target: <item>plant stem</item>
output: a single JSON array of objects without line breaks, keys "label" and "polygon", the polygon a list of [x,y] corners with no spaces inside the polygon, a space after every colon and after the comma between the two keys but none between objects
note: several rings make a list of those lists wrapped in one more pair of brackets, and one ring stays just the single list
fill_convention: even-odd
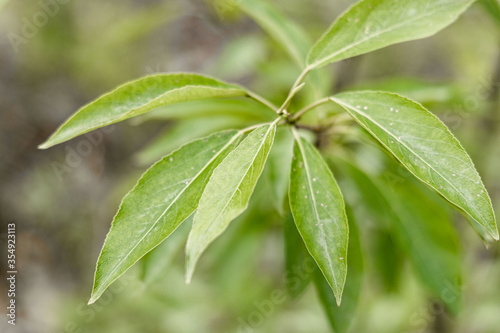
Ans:
[{"label": "plant stem", "polygon": [[285,111],[292,99],[295,95],[304,85],[302,82],[307,75],[311,70],[311,68],[310,67],[306,67],[301,73],[295,82],[290,90],[290,91],[282,106],[281,106],[277,112],[279,115],[283,114],[287,115]]},{"label": "plant stem", "polygon": [[278,107],[273,104],[273,103],[269,101],[265,98],[251,91],[247,91],[247,96],[262,104],[266,106],[277,113],[278,113]]},{"label": "plant stem", "polygon": [[292,89],[290,93],[285,101],[278,111],[279,116],[280,115],[283,114],[286,116],[290,115],[286,112],[286,109],[290,103],[292,99],[296,94],[299,90],[300,91],[305,84],[306,83],[303,83],[298,86]]},{"label": "plant stem", "polygon": [[290,117],[290,121],[295,121],[299,120],[301,116],[302,116],[307,112],[323,104],[325,104],[331,101],[330,98],[324,98],[319,100],[307,106],[295,113]]}]

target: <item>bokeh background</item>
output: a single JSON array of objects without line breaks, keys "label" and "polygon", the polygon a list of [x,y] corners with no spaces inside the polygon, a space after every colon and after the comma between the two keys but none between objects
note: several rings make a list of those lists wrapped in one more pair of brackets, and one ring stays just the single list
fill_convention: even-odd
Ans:
[{"label": "bokeh background", "polygon": [[[197,116],[180,123],[177,119],[145,118],[121,123],[44,151],[36,148],[70,114],[99,95],[128,80],[156,72],[200,72],[243,84],[276,102],[281,102],[299,72],[283,50],[252,21],[226,0],[106,0],[0,1],[0,220],[2,277],[6,268],[5,234],[8,222],[17,224],[18,306],[17,326],[7,325],[4,314],[0,320],[0,331],[22,333],[89,332],[131,333],[176,332],[329,332],[328,322],[319,303],[314,288],[310,287],[299,297],[264,306],[274,292],[284,291],[283,218],[266,200],[265,190],[258,190],[251,204],[259,208],[239,218],[208,251],[192,284],[186,287],[183,276],[185,228],[177,230],[171,241],[128,272],[95,304],[87,307],[96,259],[121,199],[151,163],[179,145],[218,127]],[[333,92],[355,86],[398,91],[424,103],[448,125],[472,157],[492,197],[497,213],[500,207],[500,12],[479,2],[450,27],[431,38],[397,45],[327,67]],[[390,288],[385,288],[369,245],[364,245],[366,267],[358,313],[353,324],[352,332],[499,332],[500,322],[500,246],[494,243],[487,248],[459,213],[452,217],[458,237],[463,276],[461,313],[451,317],[420,281],[404,258]],[[352,1],[281,0],[273,2],[316,39]],[[0,280],[0,313],[5,313],[7,280]],[[360,225],[363,244],[369,244],[373,224]],[[235,126],[235,119],[226,119],[225,127]],[[382,259],[390,262],[399,256],[389,255]],[[257,323],[249,330],[249,321]]]}]

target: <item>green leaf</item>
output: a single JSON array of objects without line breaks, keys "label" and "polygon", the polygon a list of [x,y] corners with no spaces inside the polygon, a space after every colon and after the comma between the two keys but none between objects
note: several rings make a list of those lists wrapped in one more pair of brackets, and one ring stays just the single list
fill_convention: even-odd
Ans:
[{"label": "green leaf", "polygon": [[472,218],[497,241],[499,236],[494,213],[489,196],[470,158],[458,141],[443,123],[435,116],[419,104],[396,94],[365,91],[344,93],[335,96],[330,99],[340,105],[361,125],[406,167],[412,174],[432,188]]},{"label": "green leaf", "polygon": [[348,209],[348,218],[350,222],[349,235],[349,243],[348,250],[349,254],[348,263],[349,268],[348,277],[346,281],[343,296],[343,301],[341,305],[337,306],[335,298],[328,283],[323,275],[317,269],[313,274],[313,279],[317,292],[318,296],[327,316],[329,322],[332,328],[334,333],[344,333],[348,331],[355,316],[361,292],[363,277],[363,259],[360,241],[357,227],[352,215]]},{"label": "green leaf", "polygon": [[296,140],[294,148],[294,158],[292,162],[289,193],[290,205],[295,222],[309,252],[317,263],[332,289],[339,306],[341,301],[347,270],[348,227],[343,197],[331,172],[317,150],[297,133],[294,129],[293,132]]},{"label": "green leaf", "polygon": [[263,169],[274,140],[276,128],[276,122],[259,127],[250,133],[224,160],[214,171],[202,195],[193,223],[193,227],[190,233],[186,247],[187,283],[191,280],[197,262],[204,251],[217,237],[225,231],[231,221],[241,214],[247,208],[248,203]]},{"label": "green leaf", "polygon": [[99,258],[95,275],[94,286],[89,304],[95,302],[102,294],[108,286],[143,256],[157,246],[167,237],[187,218],[193,213],[197,206],[203,190],[212,172],[221,161],[236,145],[243,133],[236,131],[226,131],[193,142],[186,145],[164,158],[154,165],[145,173],[131,192],[125,196],[118,212],[115,217]]},{"label": "green leaf", "polygon": [[373,51],[397,43],[428,37],[438,32],[455,21],[459,15],[465,11],[474,0],[400,0],[396,1],[378,0],[362,0],[351,7],[339,17],[313,47],[308,55],[307,62],[309,68],[318,68],[332,62],[338,61]]},{"label": "green leaf", "polygon": [[266,107],[252,99],[247,98],[235,97],[236,98],[213,99],[209,99],[193,101],[164,106],[133,119],[133,124],[141,124],[146,121],[152,120],[154,121],[158,120],[162,121],[171,120],[181,120],[205,117],[231,116],[251,121],[252,120],[264,122],[273,121],[276,117],[276,113],[270,110]]},{"label": "green leaf", "polygon": [[245,90],[238,86],[226,83],[207,77],[195,74],[177,73],[179,74],[160,74],[148,76],[125,84],[102,96],[79,110],[62,124],[39,148],[45,149],[93,130],[142,114],[159,107],[171,104],[182,102],[209,98],[242,96],[246,94]]}]

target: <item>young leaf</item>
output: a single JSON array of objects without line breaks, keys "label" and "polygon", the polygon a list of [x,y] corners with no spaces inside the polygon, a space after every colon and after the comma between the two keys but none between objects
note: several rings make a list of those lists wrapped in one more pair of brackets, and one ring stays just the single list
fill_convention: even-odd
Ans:
[{"label": "young leaf", "polygon": [[318,68],[330,63],[363,54],[397,43],[424,38],[432,35],[454,22],[461,13],[465,11],[474,0],[400,0],[396,1],[378,0],[362,0],[351,7],[339,17],[322,37],[315,44],[308,55],[307,64],[309,68]]},{"label": "young leaf", "polygon": [[443,123],[435,116],[419,104],[396,94],[365,91],[342,93],[330,99],[341,106],[361,125],[405,166],[412,174],[432,188],[479,223],[494,239],[498,240],[499,236],[494,213],[489,196],[470,158],[458,141]]},{"label": "young leaf", "polygon": [[237,144],[243,133],[236,131],[226,131],[189,143],[161,160],[150,168],[142,177],[132,191],[126,195],[114,220],[99,257],[96,270],[93,290],[89,304],[95,302],[102,294],[108,286],[143,256],[157,246],[167,237],[187,218],[193,213],[212,172],[218,164]]},{"label": "young leaf", "polygon": [[163,74],[153,75],[129,82],[104,95],[79,110],[68,119],[53,133],[49,139],[38,147],[45,149],[93,130],[142,114],[159,107],[180,102],[219,97],[245,96],[246,92],[243,88],[207,77],[195,74],[175,73],[177,74]]},{"label": "young leaf", "polygon": [[186,247],[187,282],[189,283],[193,274],[197,261],[209,244],[225,231],[231,221],[245,210],[263,169],[273,142],[276,129],[276,122],[258,127],[247,136],[224,160],[214,171],[201,197],[199,205],[193,221],[193,227],[190,233]]},{"label": "young leaf", "polygon": [[352,215],[348,212],[348,218],[350,222],[348,251],[349,253],[348,263],[349,269],[348,277],[346,281],[343,296],[343,301],[340,307],[336,304],[335,298],[328,283],[323,275],[317,269],[313,274],[313,279],[317,292],[319,298],[334,333],[344,333],[348,331],[355,316],[361,291],[363,279],[363,259],[361,246],[357,227]]},{"label": "young leaf", "polygon": [[290,205],[294,220],[309,252],[318,265],[333,291],[339,306],[341,301],[347,270],[348,227],[343,197],[331,172],[317,150],[304,139],[294,130],[293,131],[296,140],[294,148],[294,158],[292,162],[289,193]]}]

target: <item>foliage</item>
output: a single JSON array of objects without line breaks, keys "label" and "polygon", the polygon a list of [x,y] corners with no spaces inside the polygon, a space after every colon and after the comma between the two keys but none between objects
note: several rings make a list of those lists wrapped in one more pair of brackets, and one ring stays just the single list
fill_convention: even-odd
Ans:
[{"label": "foliage", "polygon": [[[159,117],[187,119],[190,112],[193,118],[215,119],[208,130],[214,132],[236,126],[245,128],[208,134],[204,119],[198,125],[194,140],[167,154],[141,177],[136,186],[124,198],[99,256],[90,303],[95,302],[109,286],[139,260],[159,245],[192,216],[192,226],[186,245],[187,282],[190,282],[198,260],[211,243],[225,231],[233,221],[250,207],[258,211],[251,203],[252,194],[257,190],[260,178],[267,182],[276,207],[285,221],[290,211],[296,226],[285,225],[286,265],[313,258],[314,268],[297,289],[303,290],[310,278],[314,281],[322,304],[335,331],[346,331],[356,310],[363,273],[363,254],[355,221],[357,212],[342,195],[343,186],[334,179],[341,175],[347,179],[384,226],[396,235],[396,242],[407,255],[424,283],[438,296],[443,289],[443,281],[461,281],[455,231],[446,222],[447,207],[436,203],[438,194],[465,214],[479,235],[486,241],[500,239],[489,195],[469,156],[445,124],[419,103],[395,93],[361,90],[330,94],[326,65],[398,43],[431,36],[454,22],[472,4],[472,0],[363,0],[348,9],[312,46],[306,33],[271,4],[261,0],[241,0],[235,3],[251,17],[280,44],[297,66],[300,73],[279,106],[249,89],[199,74],[181,73],[152,75],[127,83],[100,97],[78,111],[59,127],[39,148],[47,148],[98,128],[134,117]],[[394,159],[383,157],[394,169],[401,167],[434,192],[413,181],[396,185],[385,176],[372,174],[356,158],[357,150],[350,151],[348,142],[337,151],[322,149],[329,136],[344,131],[358,141],[378,146]],[[459,299],[447,303],[451,311],[458,312]],[[178,132],[191,131],[192,122]],[[232,118],[228,123],[221,117],[221,113]],[[286,196],[290,207],[283,209]],[[282,128],[289,134],[280,134]]]}]

